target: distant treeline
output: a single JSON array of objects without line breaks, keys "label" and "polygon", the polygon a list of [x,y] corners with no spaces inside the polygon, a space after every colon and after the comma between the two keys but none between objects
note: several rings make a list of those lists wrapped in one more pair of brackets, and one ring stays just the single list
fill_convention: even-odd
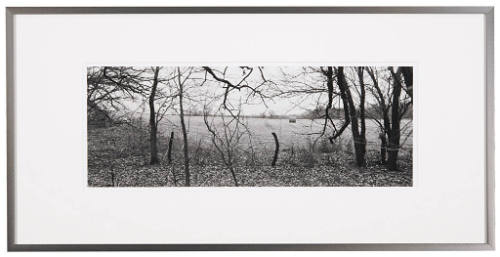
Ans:
[{"label": "distant treeline", "polygon": [[[320,106],[312,110],[307,110],[301,114],[291,115],[285,115],[270,113],[263,113],[256,115],[241,115],[241,117],[246,118],[256,118],[279,119],[288,119],[292,118],[299,119],[325,119],[325,108]],[[375,119],[379,120],[384,119],[380,111],[380,106],[375,105],[371,105],[366,107],[365,113],[365,118],[370,119]],[[334,118],[343,119],[344,115],[344,111],[342,108],[338,108],[333,107],[329,111],[330,116]],[[184,116],[204,116],[203,111],[199,110],[191,110]],[[402,117],[404,119],[412,119],[412,106],[410,106],[410,111],[406,112]],[[208,116],[217,117],[226,116],[221,114],[213,114],[209,113]]]},{"label": "distant treeline", "polygon": [[[321,119],[325,118],[325,107],[320,106],[312,110],[309,110],[299,115],[294,116],[299,119]],[[370,105],[365,107],[365,118],[370,119],[375,119],[379,120],[384,119],[381,110],[380,112],[381,107],[377,105]],[[332,107],[329,111],[330,116],[335,118],[336,116],[343,120],[344,114],[344,109]],[[410,111],[406,112],[402,117],[404,119],[412,119],[412,106],[410,106]],[[389,112],[390,114],[390,109]]]}]

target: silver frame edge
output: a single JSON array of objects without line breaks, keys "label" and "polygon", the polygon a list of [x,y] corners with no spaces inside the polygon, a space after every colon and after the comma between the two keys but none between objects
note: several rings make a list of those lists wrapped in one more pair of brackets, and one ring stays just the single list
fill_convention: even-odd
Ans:
[{"label": "silver frame edge", "polygon": [[[6,63],[7,149],[7,251],[382,251],[416,251],[447,250],[494,250],[495,246],[494,167],[494,6],[482,6],[464,7],[460,6],[422,7],[341,7],[324,6],[326,7],[6,7]],[[15,222],[15,129],[15,121],[14,40],[14,16],[20,14],[42,15],[47,14],[140,14],[184,13],[194,14],[201,13],[218,13],[222,14],[241,13],[265,13],[274,14],[297,13],[319,13],[404,14],[485,14],[485,85],[486,131],[485,136],[486,154],[485,159],[486,169],[485,184],[486,228],[485,243],[462,244],[458,243],[404,244],[70,244],[18,244],[14,241],[16,237]]]}]

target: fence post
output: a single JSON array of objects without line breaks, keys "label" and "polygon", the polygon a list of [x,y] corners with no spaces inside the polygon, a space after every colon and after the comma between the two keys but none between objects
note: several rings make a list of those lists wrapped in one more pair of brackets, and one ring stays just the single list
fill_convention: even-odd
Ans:
[{"label": "fence post", "polygon": [[117,182],[116,184],[116,179],[115,172],[113,171],[110,172],[111,180],[111,186],[114,186],[112,187],[116,186]]},{"label": "fence post", "polygon": [[273,138],[274,136],[275,146],[275,150],[273,159],[272,164],[272,166],[275,166],[276,163],[278,158],[279,150],[279,143],[276,133],[272,132]]},{"label": "fence post", "polygon": [[170,137],[168,146],[167,159],[168,157],[168,162],[170,165],[172,160],[171,157],[171,153],[173,141],[174,136],[174,132],[172,131],[170,135]]}]

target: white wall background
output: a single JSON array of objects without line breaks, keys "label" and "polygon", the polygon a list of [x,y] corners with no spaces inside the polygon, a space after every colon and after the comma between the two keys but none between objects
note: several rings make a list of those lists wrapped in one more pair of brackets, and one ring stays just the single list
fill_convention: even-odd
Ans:
[{"label": "white wall background", "polygon": [[[82,6],[112,6],[118,4],[122,6],[145,5],[157,6],[164,5],[205,5],[204,1],[132,1],[128,0],[114,1],[97,1],[93,0],[89,1],[64,1],[7,1],[1,6],[24,6],[22,5],[45,6],[73,5]],[[276,1],[268,0],[266,1],[213,1],[210,5],[316,5],[345,5],[349,6],[360,5],[375,5],[374,1],[285,1]],[[437,5],[494,5],[493,1],[386,1],[376,1],[376,5],[420,5],[424,6]],[[458,253],[448,252],[412,252],[404,254],[410,256],[492,256],[493,252],[484,252],[478,253],[462,252]],[[2,115],[0,121],[0,134],[5,135],[5,91],[0,89],[0,98],[2,102],[0,106],[0,112]],[[361,256],[365,255],[376,256],[392,256],[400,255],[400,253],[362,253],[352,252],[341,254],[348,256]],[[5,136],[0,139],[2,146],[0,150],[0,163],[5,163],[6,152],[5,151]],[[179,256],[184,255],[191,255],[220,256],[222,253],[171,253],[171,255]],[[264,255],[275,256],[304,255],[302,256],[310,255],[310,253],[265,253]],[[6,206],[5,202],[0,202],[0,220],[6,220]],[[98,253],[114,256],[134,256],[138,253]],[[0,191],[5,192],[5,175],[0,183]],[[0,233],[0,242],[6,242],[6,233]],[[85,253],[59,253],[59,255],[66,255],[75,256]],[[239,256],[252,256],[257,253],[238,253]],[[5,27],[3,23],[0,32],[4,38],[5,32]],[[330,255],[339,253],[315,253],[315,255]],[[0,70],[5,70],[5,62],[1,62]],[[5,50],[5,40],[1,40],[1,47]],[[5,244],[2,244],[0,250],[5,253]],[[163,253],[150,253],[145,256],[159,255]],[[45,253],[41,255],[52,256],[55,253]],[[6,230],[4,227],[5,223],[1,223],[0,229]],[[2,7],[0,14],[4,18],[4,11]],[[0,55],[5,59],[5,53],[3,50]],[[497,164],[499,159],[498,150],[496,154]],[[499,111],[496,115],[496,120],[499,120]],[[1,169],[5,174],[5,164]],[[225,253],[225,254],[233,256],[235,253]],[[2,81],[5,81],[4,76],[2,72]],[[498,127],[496,135],[500,135]],[[27,254],[18,254],[18,256],[23,256]],[[496,94],[498,96],[498,89]]]}]

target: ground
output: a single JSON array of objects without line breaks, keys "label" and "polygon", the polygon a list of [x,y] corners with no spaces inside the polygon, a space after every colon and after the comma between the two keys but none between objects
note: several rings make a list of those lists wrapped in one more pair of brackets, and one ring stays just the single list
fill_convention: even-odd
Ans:
[{"label": "ground", "polygon": [[[349,186],[353,187],[362,186],[376,187],[381,186],[412,186],[412,173],[411,158],[400,161],[400,171],[389,171],[376,160],[376,153],[367,154],[368,164],[366,168],[359,168],[354,165],[350,155],[342,152],[315,153],[306,156],[313,159],[305,162],[301,159],[293,161],[287,153],[283,153],[280,160],[276,166],[265,165],[266,162],[259,163],[242,161],[233,167],[240,186],[249,186],[254,187],[271,186],[275,187],[284,186]],[[100,187],[115,186],[131,187],[135,186],[146,187],[179,186],[184,185],[184,175],[181,151],[176,151],[173,162],[169,165],[164,157],[165,145],[159,145],[162,158],[161,164],[153,165],[148,165],[147,140],[147,131],[121,125],[108,128],[90,129],[88,136],[88,185]],[[190,166],[191,180],[191,186],[235,186],[234,180],[228,168],[220,162],[214,152],[209,150],[202,151],[198,148],[191,153],[192,161]],[[199,152],[205,153],[201,159]]]}]

